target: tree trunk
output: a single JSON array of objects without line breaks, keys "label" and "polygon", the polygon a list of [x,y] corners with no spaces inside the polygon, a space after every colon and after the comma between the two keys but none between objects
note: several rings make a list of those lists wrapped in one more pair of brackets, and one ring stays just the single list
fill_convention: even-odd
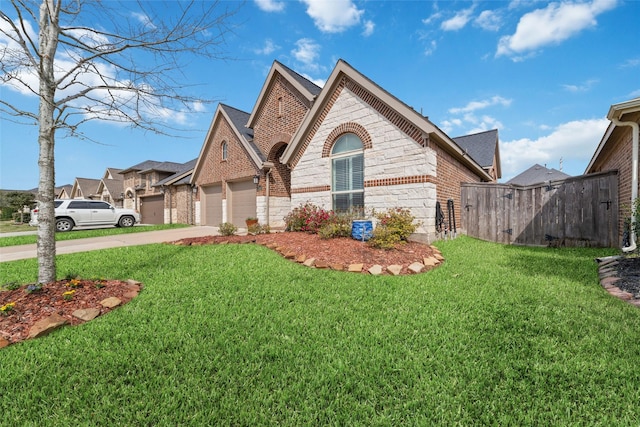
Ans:
[{"label": "tree trunk", "polygon": [[54,60],[57,48],[59,27],[58,26],[59,9],[60,5],[56,0],[43,0],[40,9],[39,54],[41,59],[39,73],[39,156],[38,160],[39,170],[38,199],[39,203],[37,251],[38,263],[38,283],[49,283],[56,280],[56,270],[55,259],[56,255],[55,234],[55,208],[54,204],[55,190],[54,157],[55,133],[55,92],[56,88],[54,70]]}]

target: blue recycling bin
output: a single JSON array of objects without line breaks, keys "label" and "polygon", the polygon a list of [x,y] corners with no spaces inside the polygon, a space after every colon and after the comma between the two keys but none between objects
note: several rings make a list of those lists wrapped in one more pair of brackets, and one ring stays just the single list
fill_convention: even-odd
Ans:
[{"label": "blue recycling bin", "polygon": [[373,233],[373,225],[371,220],[353,220],[352,223],[352,230],[351,234],[352,238],[358,240],[363,241],[367,241],[372,237]]}]

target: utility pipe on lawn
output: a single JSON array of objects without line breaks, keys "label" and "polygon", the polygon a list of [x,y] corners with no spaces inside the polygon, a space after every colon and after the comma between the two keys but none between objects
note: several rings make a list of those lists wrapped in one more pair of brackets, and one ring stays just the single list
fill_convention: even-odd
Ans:
[{"label": "utility pipe on lawn", "polygon": [[636,218],[635,203],[638,196],[638,165],[639,149],[640,125],[636,122],[630,121],[622,122],[615,118],[611,118],[611,122],[617,126],[628,126],[632,127],[632,176],[631,201],[632,213],[630,227],[630,245],[622,248],[622,251],[626,253],[634,251],[637,247],[636,242],[636,236],[634,231]]}]

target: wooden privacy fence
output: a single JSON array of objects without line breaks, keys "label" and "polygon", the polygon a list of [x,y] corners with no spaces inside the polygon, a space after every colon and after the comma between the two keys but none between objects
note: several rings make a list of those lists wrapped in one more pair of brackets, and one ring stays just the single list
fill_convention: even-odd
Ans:
[{"label": "wooden privacy fence", "polygon": [[610,171],[528,186],[497,184],[468,183],[462,184],[461,207],[462,220],[468,235],[485,240],[508,244],[534,245],[615,247],[619,245],[618,214],[618,184],[617,171]]}]

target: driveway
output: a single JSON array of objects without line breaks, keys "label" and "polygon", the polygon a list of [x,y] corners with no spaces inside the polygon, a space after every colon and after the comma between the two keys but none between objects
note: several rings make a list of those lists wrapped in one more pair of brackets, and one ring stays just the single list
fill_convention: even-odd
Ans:
[{"label": "driveway", "polygon": [[[207,226],[195,226],[193,227],[165,230],[133,233],[101,237],[60,241],[56,242],[56,255],[90,251],[109,248],[140,245],[168,242],[186,238],[218,235],[218,228]],[[0,247],[0,262],[4,262],[37,257],[36,250],[36,244],[5,247]]]}]

